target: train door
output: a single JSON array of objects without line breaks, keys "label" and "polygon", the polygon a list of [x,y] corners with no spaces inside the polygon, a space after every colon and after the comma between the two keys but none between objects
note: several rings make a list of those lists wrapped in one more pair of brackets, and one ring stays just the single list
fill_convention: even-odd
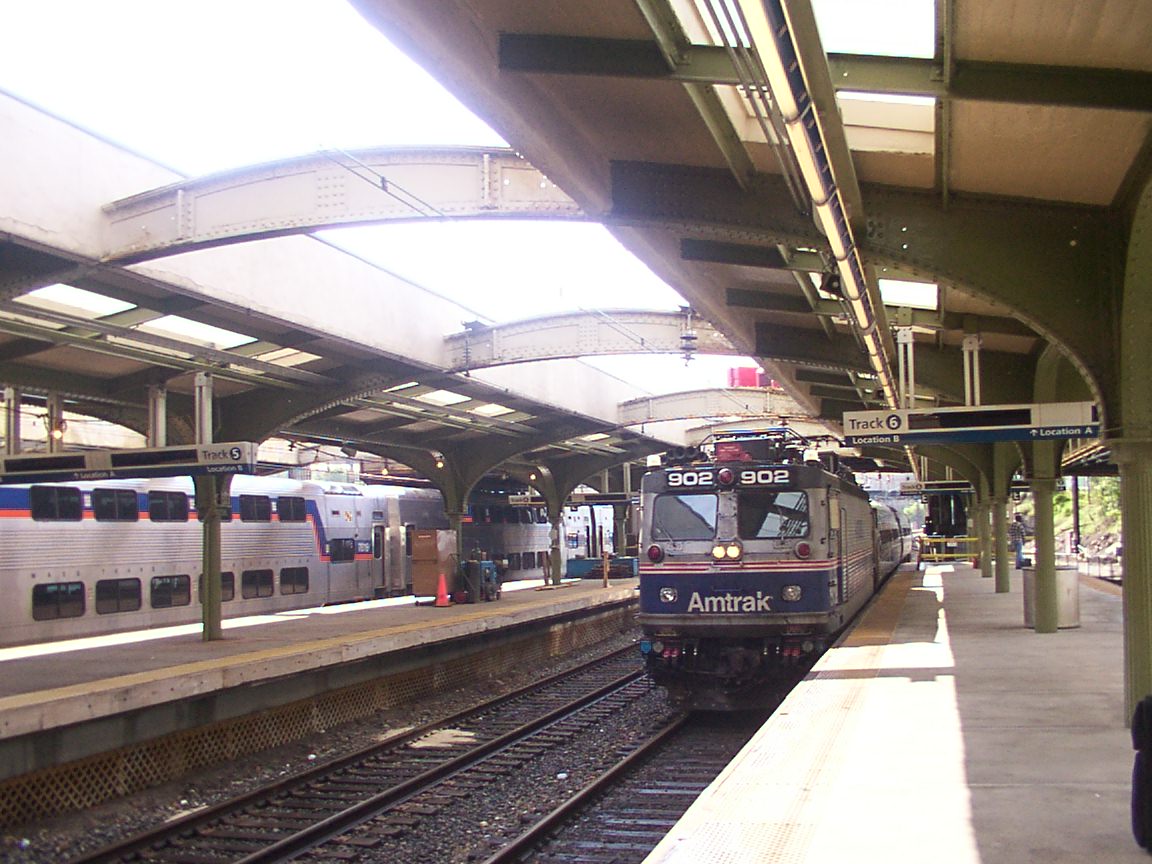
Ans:
[{"label": "train door", "polygon": [[845,582],[846,555],[844,529],[846,515],[840,501],[839,493],[829,489],[827,504],[828,522],[828,549],[832,564],[832,570],[828,585],[830,607],[842,604],[844,598]]},{"label": "train door", "polygon": [[386,559],[387,538],[386,525],[375,521],[372,526],[372,556],[370,564],[371,570],[371,582],[375,596],[379,597],[388,596],[387,572],[385,563]]}]

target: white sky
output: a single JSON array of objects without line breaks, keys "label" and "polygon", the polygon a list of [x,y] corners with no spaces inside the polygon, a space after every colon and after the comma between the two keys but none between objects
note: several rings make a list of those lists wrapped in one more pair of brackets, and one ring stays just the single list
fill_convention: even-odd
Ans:
[{"label": "white sky", "polygon": [[[193,175],[330,148],[400,145],[501,145],[505,143],[341,0],[205,0],[179,4],[157,0],[0,0],[0,88],[178,171]],[[576,308],[677,308],[684,302],[597,224],[469,222],[340,229],[324,235],[411,281],[457,299],[487,318],[502,321]],[[595,362],[655,392],[726,385],[726,369],[753,362],[729,357],[699,357],[687,366],[676,356],[640,363],[605,357]]]}]

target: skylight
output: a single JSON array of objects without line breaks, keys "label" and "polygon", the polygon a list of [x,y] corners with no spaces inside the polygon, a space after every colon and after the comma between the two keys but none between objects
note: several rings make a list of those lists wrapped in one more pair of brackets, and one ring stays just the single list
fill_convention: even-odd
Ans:
[{"label": "skylight", "polygon": [[170,315],[157,318],[139,325],[137,329],[163,336],[171,336],[224,350],[255,341],[253,337],[237,333],[177,316]]},{"label": "skylight", "polygon": [[75,287],[58,283],[35,290],[17,298],[17,302],[71,314],[84,313],[87,317],[98,318],[135,308],[133,304]]},{"label": "skylight", "polygon": [[293,367],[321,359],[318,355],[292,348],[280,348],[263,354],[257,355],[255,359],[284,367]]},{"label": "skylight", "polygon": [[934,310],[938,309],[938,286],[934,283],[926,283],[882,278],[878,280],[881,297],[885,305]]},{"label": "skylight", "polygon": [[825,52],[931,59],[935,52],[935,0],[811,0]]},{"label": "skylight", "polygon": [[488,417],[495,417],[504,415],[509,413],[513,413],[513,409],[507,407],[496,403],[487,403],[472,409],[472,413]]},{"label": "skylight", "polygon": [[470,397],[459,394],[446,390],[434,390],[416,397],[419,400],[444,407],[470,401]]}]

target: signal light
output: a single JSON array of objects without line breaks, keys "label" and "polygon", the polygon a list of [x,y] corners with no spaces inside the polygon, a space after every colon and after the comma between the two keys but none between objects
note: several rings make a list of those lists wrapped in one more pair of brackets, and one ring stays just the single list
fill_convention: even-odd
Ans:
[{"label": "signal light", "polygon": [[646,552],[648,559],[653,563],[658,563],[663,560],[664,556],[663,549],[659,546],[654,544],[649,546]]},{"label": "signal light", "polygon": [[721,468],[717,473],[717,479],[720,485],[725,486],[729,486],[733,484],[735,480],[735,474],[733,470],[729,468]]},{"label": "signal light", "polygon": [[811,554],[811,545],[806,541],[800,541],[795,544],[794,551],[797,557],[803,559],[808,559]]}]

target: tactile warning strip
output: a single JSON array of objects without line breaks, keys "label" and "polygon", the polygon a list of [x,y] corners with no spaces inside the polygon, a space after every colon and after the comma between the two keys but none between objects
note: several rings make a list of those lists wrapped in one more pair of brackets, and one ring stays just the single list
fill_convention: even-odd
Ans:
[{"label": "tactile warning strip", "polygon": [[189,771],[289,743],[382,710],[413,703],[431,693],[454,689],[528,665],[541,664],[608,639],[633,624],[634,609],[626,606],[575,622],[558,622],[532,636],[494,646],[445,662],[405,671],[238,718],[165,736],[158,739],[16,777],[0,783],[0,826],[8,827],[84,808],[178,778]]}]

